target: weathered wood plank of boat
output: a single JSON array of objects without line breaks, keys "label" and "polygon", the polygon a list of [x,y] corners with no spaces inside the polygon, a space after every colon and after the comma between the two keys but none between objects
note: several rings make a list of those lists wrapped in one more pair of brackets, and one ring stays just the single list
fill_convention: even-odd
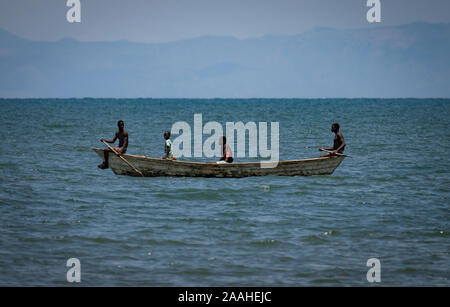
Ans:
[{"label": "weathered wood plank of boat", "polygon": [[[298,176],[327,175],[332,174],[339,165],[344,160],[345,156],[337,156],[298,160],[280,161],[276,168],[261,168],[260,162],[245,162],[225,164],[195,162],[175,160],[170,160],[125,154],[123,156],[147,177],[163,176],[184,177],[230,177],[237,178],[253,176],[264,176],[268,175],[289,176]],[[139,176],[133,169],[114,154],[110,152],[109,157],[109,166],[115,174],[122,175]],[[103,149],[93,148],[93,149],[103,160]]]}]

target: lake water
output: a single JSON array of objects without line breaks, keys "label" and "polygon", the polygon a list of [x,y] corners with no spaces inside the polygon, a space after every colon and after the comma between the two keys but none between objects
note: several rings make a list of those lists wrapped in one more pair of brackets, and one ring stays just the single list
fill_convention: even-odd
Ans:
[{"label": "lake water", "polygon": [[[81,261],[81,286],[370,286],[366,278],[368,258],[378,258],[381,263],[381,286],[434,285],[449,286],[450,266],[450,157],[450,99],[405,99],[401,100],[353,99],[292,100],[280,99],[216,100],[120,99],[4,100],[0,101],[0,123],[4,132],[0,156],[0,286],[68,285],[66,261],[73,256]],[[200,178],[142,178],[114,175],[111,170],[99,170],[97,166],[101,161],[91,148],[104,147],[99,138],[113,138],[118,119],[123,119],[130,136],[128,153],[158,157],[163,155],[163,130],[169,130],[175,121],[185,121],[192,125],[195,113],[202,113],[203,122],[280,122],[280,160],[319,157],[318,147],[332,145],[331,123],[339,122],[347,143],[346,153],[350,154],[331,176],[293,177],[255,177],[238,179]],[[189,158],[194,161],[215,159]]]}]

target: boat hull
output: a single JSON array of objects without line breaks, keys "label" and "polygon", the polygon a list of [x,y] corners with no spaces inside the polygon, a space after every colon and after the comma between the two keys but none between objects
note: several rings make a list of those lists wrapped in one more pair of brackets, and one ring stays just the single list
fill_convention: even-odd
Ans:
[{"label": "boat hull", "polygon": [[[331,175],[340,164],[344,160],[345,156],[324,157],[311,159],[280,161],[276,167],[272,168],[262,168],[260,162],[223,163],[225,164],[193,162],[176,160],[169,160],[124,154],[122,156],[127,160],[146,177],[170,176],[171,177],[207,177],[230,178],[238,178],[254,176],[265,176],[269,175],[288,176]],[[136,172],[129,165],[113,153],[109,153],[109,166],[114,173],[118,175],[141,176]],[[102,149],[92,148],[103,160],[104,154]]]}]

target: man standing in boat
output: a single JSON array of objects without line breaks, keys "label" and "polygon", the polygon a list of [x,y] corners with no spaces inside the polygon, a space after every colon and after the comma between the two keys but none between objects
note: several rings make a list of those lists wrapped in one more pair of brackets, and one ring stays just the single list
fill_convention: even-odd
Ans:
[{"label": "man standing in boat", "polygon": [[[115,134],[114,138],[111,140],[107,140],[103,138],[101,139],[102,143],[104,141],[108,143],[114,143],[118,138],[119,140],[119,147],[114,147],[114,149],[120,154],[125,154],[128,146],[128,133],[124,128],[124,122],[120,119],[117,124],[118,125],[118,129]],[[104,169],[108,168],[108,158],[109,152],[113,152],[110,148],[106,148],[104,151],[104,161],[102,164],[98,165],[99,168]]]},{"label": "man standing in boat", "polygon": [[335,134],[333,147],[331,148],[319,148],[319,151],[329,151],[331,152],[327,154],[322,156],[323,157],[327,157],[338,154],[343,154],[346,144],[343,136],[341,132],[339,131],[340,127],[338,123],[333,123],[331,127],[331,131]]}]

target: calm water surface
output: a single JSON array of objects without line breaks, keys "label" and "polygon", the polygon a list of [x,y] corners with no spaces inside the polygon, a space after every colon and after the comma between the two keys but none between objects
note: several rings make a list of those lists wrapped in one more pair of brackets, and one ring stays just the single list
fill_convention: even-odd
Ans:
[{"label": "calm water surface", "polygon": [[[66,285],[67,259],[75,257],[81,260],[82,286],[133,286],[368,286],[366,261],[374,256],[381,261],[382,285],[434,285],[449,286],[450,266],[450,201],[450,100],[378,100],[374,99],[274,100],[194,100],[122,99],[38,100],[0,100],[0,122],[4,134],[0,156],[0,286]],[[333,137],[329,129],[332,122],[338,121],[348,144],[346,151],[353,158],[347,158],[332,176],[292,177],[257,177],[238,179],[194,178],[137,178],[114,175],[110,170],[102,171],[96,167],[101,161],[91,148],[101,146],[100,137],[113,137],[118,119],[123,119],[131,137],[128,153],[160,157],[163,153],[162,132],[178,120],[192,124],[194,113],[203,113],[203,122],[217,121],[224,125],[228,121],[280,122],[280,160],[319,157],[318,147],[331,146]]]}]

